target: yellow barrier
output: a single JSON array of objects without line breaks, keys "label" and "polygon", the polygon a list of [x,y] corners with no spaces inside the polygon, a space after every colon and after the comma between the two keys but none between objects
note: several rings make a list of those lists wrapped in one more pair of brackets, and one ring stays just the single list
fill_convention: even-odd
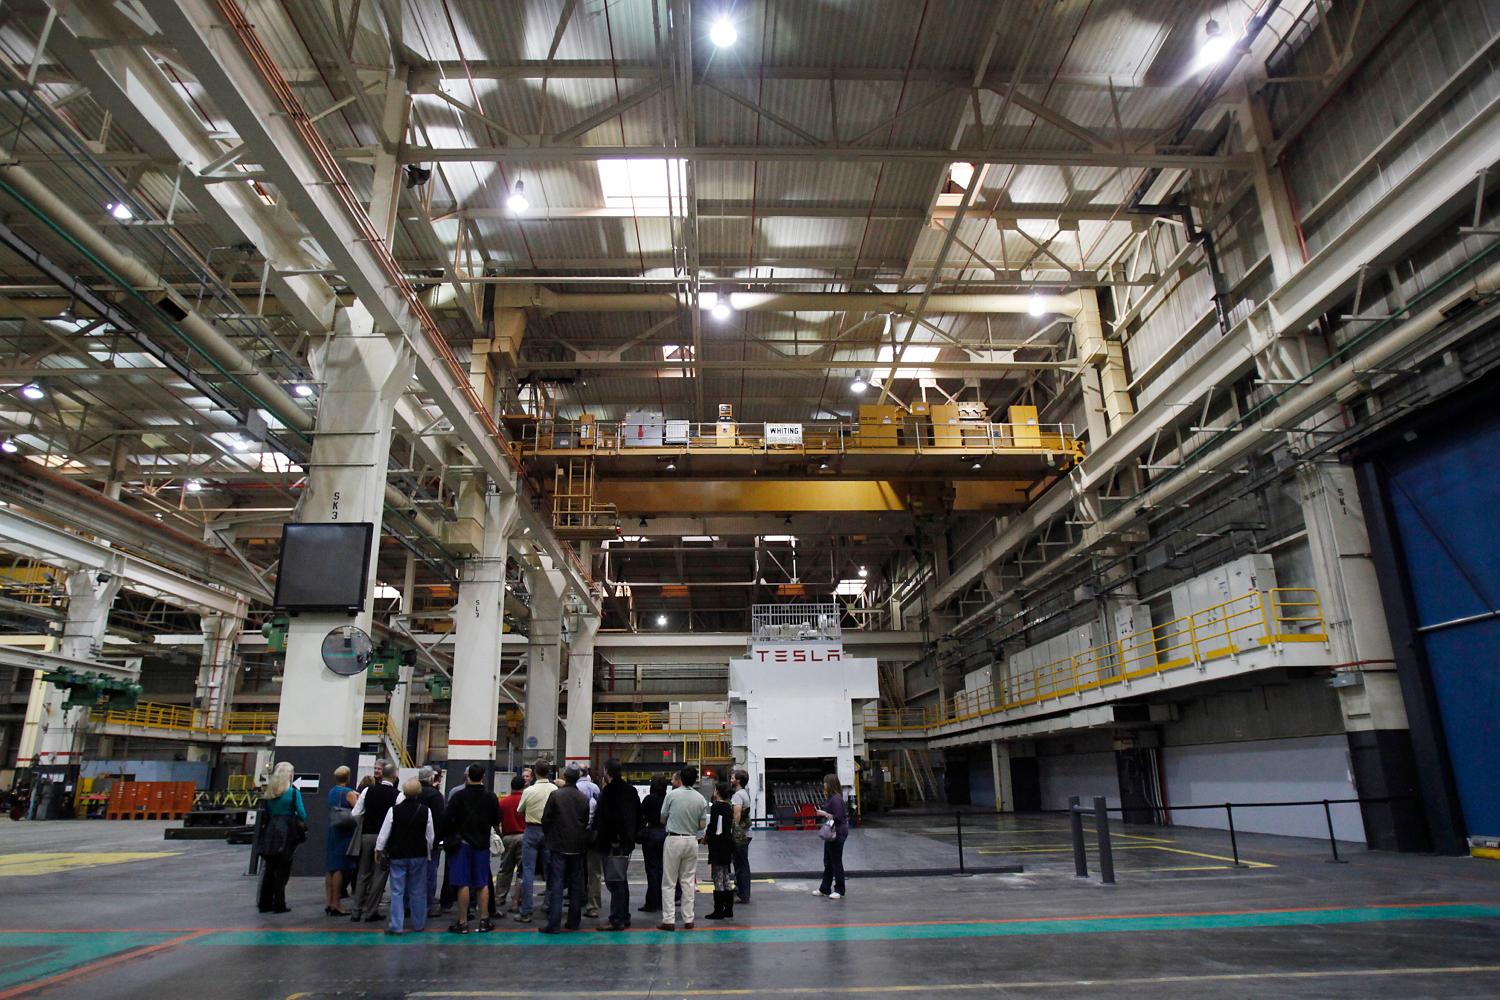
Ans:
[{"label": "yellow barrier", "polygon": [[1295,642],[1327,642],[1319,595],[1313,588],[1276,588],[1265,592],[1255,591],[1048,664],[1040,665],[1014,678],[1003,678],[989,689],[961,694],[938,705],[915,709],[867,711],[865,721],[867,733],[921,732],[1015,709],[1239,653],[1244,648]]}]

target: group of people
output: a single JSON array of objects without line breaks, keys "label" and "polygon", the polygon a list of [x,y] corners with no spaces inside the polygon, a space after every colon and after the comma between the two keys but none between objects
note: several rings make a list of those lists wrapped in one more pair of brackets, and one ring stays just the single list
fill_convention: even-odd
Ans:
[{"label": "group of people", "polygon": [[[546,880],[543,934],[580,929],[583,918],[600,916],[603,887],[609,890],[608,914],[596,930],[617,933],[632,925],[628,873],[635,847],[640,846],[648,885],[640,913],[659,913],[658,929],[671,931],[694,928],[700,844],[706,845],[715,906],[703,919],[732,920],[736,904],[750,903],[751,876],[749,854],[753,808],[745,770],[713,784],[710,799],[700,793],[698,768],[688,765],[668,778],[654,778],[644,798],[623,777],[620,761],[610,759],[596,783],[587,764],[567,764],[556,782],[552,764],[542,760],[512,778],[508,793],[499,797],[485,786],[488,770],[479,763],[466,768],[465,782],[445,797],[440,789],[441,774],[429,766],[397,787],[398,768],[382,761],[358,789],[350,786],[350,769],[338,767],[327,800],[330,820],[325,849],[325,914],[369,923],[387,919],[386,933],[418,932],[450,902],[456,910],[450,933],[488,932],[504,912],[520,923],[533,922],[538,874]],[[265,863],[258,901],[261,912],[289,913],[284,894],[294,850],[305,836],[307,812],[290,764],[280,763],[265,789],[258,849]],[[848,814],[837,777],[825,779],[824,871],[818,894],[837,900],[846,892],[841,852],[848,835]],[[391,892],[388,919],[379,910],[388,883]],[[340,907],[347,885],[352,909]],[[439,881],[446,870],[446,885],[440,897]]]}]

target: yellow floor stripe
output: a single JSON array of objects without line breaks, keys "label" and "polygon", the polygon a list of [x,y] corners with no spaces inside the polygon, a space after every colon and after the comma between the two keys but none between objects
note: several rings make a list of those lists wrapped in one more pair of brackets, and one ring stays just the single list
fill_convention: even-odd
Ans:
[{"label": "yellow floor stripe", "polygon": [[81,869],[177,856],[184,852],[77,852],[73,853],[28,853],[0,854],[0,878],[45,875]]}]

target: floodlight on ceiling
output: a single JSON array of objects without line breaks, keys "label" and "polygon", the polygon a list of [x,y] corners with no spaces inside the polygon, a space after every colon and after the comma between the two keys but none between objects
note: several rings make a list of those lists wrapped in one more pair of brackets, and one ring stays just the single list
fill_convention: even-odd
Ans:
[{"label": "floodlight on ceiling", "polygon": [[10,454],[14,454],[19,451],[19,447],[13,438],[8,438],[0,443],[0,451]]},{"label": "floodlight on ceiling", "polygon": [[45,397],[45,392],[37,383],[30,383],[23,386],[20,391],[22,396],[27,399],[33,401],[39,401]]},{"label": "floodlight on ceiling", "polygon": [[867,568],[862,565],[858,569],[858,576],[863,579],[867,578],[869,574]]},{"label": "floodlight on ceiling", "polygon": [[850,386],[850,391],[856,395],[862,395],[870,385],[863,373],[857,372],[851,381]]},{"label": "floodlight on ceiling", "polygon": [[312,387],[305,383],[300,383],[294,386],[293,391],[298,397],[304,398],[308,398],[312,396],[314,391]]},{"label": "floodlight on ceiling", "polygon": [[711,42],[718,48],[725,48],[733,45],[737,40],[737,30],[732,20],[725,15],[716,20],[710,29],[709,36]]},{"label": "floodlight on ceiling", "polygon": [[722,323],[729,320],[734,311],[728,293],[721,292],[713,295],[713,302],[710,308],[710,314],[715,321]]},{"label": "floodlight on ceiling", "polygon": [[1208,18],[1205,25],[1205,37],[1198,54],[1197,63],[1199,70],[1220,63],[1233,47],[1233,40],[1215,19]]},{"label": "floodlight on ceiling", "polygon": [[131,220],[133,217],[133,212],[129,205],[123,202],[113,202],[106,206],[111,216],[118,221],[122,222]]},{"label": "floodlight on ceiling", "polygon": [[1042,295],[1034,292],[1031,295],[1028,302],[1028,314],[1033,317],[1041,317],[1047,313],[1046,301]]},{"label": "floodlight on ceiling", "polygon": [[675,471],[677,467],[675,462],[668,462],[665,466],[665,470],[669,472]]},{"label": "floodlight on ceiling", "polygon": [[973,470],[980,470],[982,467],[981,462],[977,461],[972,463],[971,468]]},{"label": "floodlight on ceiling", "polygon": [[656,619],[656,625],[663,627],[668,624],[668,617],[665,615],[658,615]]},{"label": "floodlight on ceiling", "polygon": [[184,487],[187,493],[197,493],[201,491],[204,485],[198,480],[194,479],[186,482]]},{"label": "floodlight on ceiling", "polygon": [[517,215],[524,214],[529,208],[529,201],[524,194],[524,182],[518,178],[514,184],[512,192],[507,199],[507,206],[512,213]]}]

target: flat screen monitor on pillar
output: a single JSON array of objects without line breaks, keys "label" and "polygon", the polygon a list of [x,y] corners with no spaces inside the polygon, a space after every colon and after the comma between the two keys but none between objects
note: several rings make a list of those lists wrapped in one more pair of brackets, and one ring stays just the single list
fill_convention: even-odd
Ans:
[{"label": "flat screen monitor on pillar", "polygon": [[370,522],[345,523],[290,523],[283,526],[274,608],[290,612],[359,612],[364,607],[374,527]]}]

